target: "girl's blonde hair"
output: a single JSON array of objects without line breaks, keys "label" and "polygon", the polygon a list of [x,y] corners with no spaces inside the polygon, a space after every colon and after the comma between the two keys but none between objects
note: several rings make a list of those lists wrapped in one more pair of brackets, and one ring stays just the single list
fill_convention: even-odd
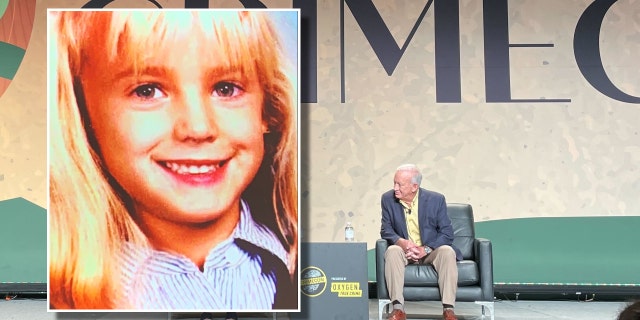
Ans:
[{"label": "girl's blonde hair", "polygon": [[[112,62],[117,58],[131,62],[134,69],[143,67],[142,63],[148,55],[162,54],[177,46],[176,41],[197,41],[203,53],[225,58],[228,69],[257,73],[265,94],[263,117],[269,131],[264,135],[265,153],[259,172],[242,196],[254,210],[254,218],[274,230],[290,254],[288,265],[292,277],[296,278],[298,241],[297,150],[295,111],[297,93],[291,83],[291,65],[286,65],[278,36],[267,11],[71,11],[49,12],[49,72],[51,85],[49,95],[50,169],[49,294],[51,307],[62,309],[114,309],[112,297],[118,293],[119,269],[113,257],[121,250],[124,241],[148,247],[147,239],[131,218],[125,198],[110,181],[95,143],[79,83],[84,70],[91,67],[86,59],[107,59]],[[99,58],[90,55],[101,52]]]}]

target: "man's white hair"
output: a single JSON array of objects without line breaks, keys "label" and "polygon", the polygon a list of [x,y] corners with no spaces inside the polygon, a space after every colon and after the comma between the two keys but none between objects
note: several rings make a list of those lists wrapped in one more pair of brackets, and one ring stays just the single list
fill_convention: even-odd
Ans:
[{"label": "man's white hair", "polygon": [[404,165],[400,165],[397,169],[397,171],[411,171],[412,173],[411,182],[420,186],[422,178],[422,174],[421,174],[419,169],[418,168],[415,164],[402,164]]}]

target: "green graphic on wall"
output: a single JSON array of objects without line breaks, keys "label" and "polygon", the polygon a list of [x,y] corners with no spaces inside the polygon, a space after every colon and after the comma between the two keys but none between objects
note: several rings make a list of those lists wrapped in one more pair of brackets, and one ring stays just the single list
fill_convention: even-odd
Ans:
[{"label": "green graphic on wall", "polygon": [[45,209],[22,198],[9,199],[11,200],[0,201],[0,258],[0,289],[4,286],[11,284],[32,283],[46,283],[47,275],[46,263],[47,255],[46,247],[47,241],[47,222]]}]

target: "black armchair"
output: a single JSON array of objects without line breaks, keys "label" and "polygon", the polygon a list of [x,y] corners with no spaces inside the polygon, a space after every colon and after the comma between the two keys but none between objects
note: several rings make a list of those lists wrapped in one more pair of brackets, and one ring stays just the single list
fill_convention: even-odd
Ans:
[{"label": "black armchair", "polygon": [[[447,212],[451,220],[454,232],[454,245],[462,251],[463,260],[457,262],[458,270],[458,287],[456,295],[456,301],[469,302],[474,302],[482,306],[482,316],[485,317],[485,309],[489,309],[491,318],[493,320],[494,316],[493,266],[492,247],[490,240],[475,237],[474,219],[471,204],[462,204],[448,203]],[[408,301],[440,301],[440,296],[436,270],[430,265],[407,265],[405,271],[404,298]],[[390,302],[385,279],[384,254],[389,245],[385,239],[379,239],[376,243],[376,269],[377,295],[379,302],[379,320],[382,320],[383,310],[388,311],[388,306]]]}]

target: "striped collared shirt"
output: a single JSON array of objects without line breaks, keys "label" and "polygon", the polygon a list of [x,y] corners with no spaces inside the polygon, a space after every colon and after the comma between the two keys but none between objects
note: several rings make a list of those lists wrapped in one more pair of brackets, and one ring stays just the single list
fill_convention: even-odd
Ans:
[{"label": "striped collared shirt", "polygon": [[125,309],[162,310],[271,310],[274,303],[277,284],[277,278],[273,272],[264,273],[262,262],[266,258],[255,252],[270,252],[276,257],[273,261],[282,262],[286,269],[288,254],[281,243],[273,232],[253,219],[248,205],[242,200],[240,220],[231,237],[220,243],[210,251],[205,260],[203,272],[187,257],[147,248],[141,248],[127,243],[121,257],[122,261],[124,282],[123,296],[115,300],[118,305],[126,305]]}]

